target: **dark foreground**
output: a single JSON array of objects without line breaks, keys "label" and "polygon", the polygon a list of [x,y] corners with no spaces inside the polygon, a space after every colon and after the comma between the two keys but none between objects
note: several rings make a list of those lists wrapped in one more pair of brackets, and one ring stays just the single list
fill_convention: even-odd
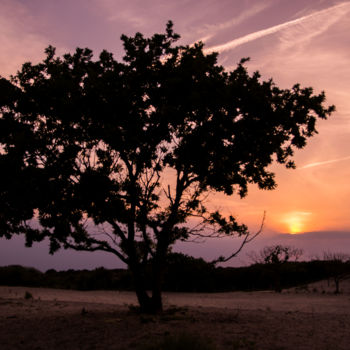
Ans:
[{"label": "dark foreground", "polygon": [[[0,297],[0,342],[2,350],[13,349],[65,349],[164,349],[159,345],[166,340],[171,344],[178,335],[195,343],[205,344],[208,349],[290,350],[309,349],[325,350],[350,349],[350,324],[349,295],[342,295],[332,300],[344,304],[343,311],[329,312],[333,309],[309,309],[305,312],[293,307],[277,310],[264,306],[251,309],[230,308],[169,306],[164,314],[156,316],[143,316],[127,305],[55,300],[23,299],[25,297],[11,298]],[[282,296],[286,301],[295,297],[293,294]],[[254,299],[254,295],[250,293],[247,297]],[[324,298],[325,303],[331,299]]]}]

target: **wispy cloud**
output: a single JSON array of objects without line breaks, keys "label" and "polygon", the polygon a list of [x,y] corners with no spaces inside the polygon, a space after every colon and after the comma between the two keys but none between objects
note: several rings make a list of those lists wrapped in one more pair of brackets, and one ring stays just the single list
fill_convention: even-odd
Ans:
[{"label": "wispy cloud", "polygon": [[320,166],[334,163],[347,160],[350,160],[350,156],[347,157],[335,159],[324,161],[310,163],[299,168],[300,169],[305,169]]},{"label": "wispy cloud", "polygon": [[219,32],[225,29],[234,27],[250,19],[265,10],[271,6],[271,1],[263,1],[265,2],[260,2],[250,7],[243,11],[238,15],[227,21],[212,25],[208,24],[201,28],[200,33],[207,33],[202,39],[198,39],[204,42],[212,38]]},{"label": "wispy cloud", "polygon": [[347,16],[350,9],[350,2],[346,2],[316,13],[309,15],[310,17],[298,24],[291,27],[287,30],[283,30],[279,39],[281,43],[280,49],[287,49],[293,47],[294,51],[298,45],[301,50],[303,50],[306,44],[308,45],[312,39],[328,31],[330,27],[338,23],[342,17]]},{"label": "wispy cloud", "polygon": [[222,52],[233,49],[239,46],[261,38],[278,32],[287,28],[312,20],[319,18],[323,18],[324,15],[330,16],[334,15],[341,16],[345,15],[350,9],[350,2],[344,2],[339,4],[323,10],[317,11],[311,14],[289,21],[283,23],[272,27],[255,32],[249,34],[233,40],[226,43],[207,48],[206,51],[209,52],[215,51]]}]

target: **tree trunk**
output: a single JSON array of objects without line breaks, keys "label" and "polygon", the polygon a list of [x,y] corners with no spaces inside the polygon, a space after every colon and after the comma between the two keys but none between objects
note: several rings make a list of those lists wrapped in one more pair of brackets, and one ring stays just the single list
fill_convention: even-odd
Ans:
[{"label": "tree trunk", "polygon": [[340,278],[336,277],[334,278],[335,284],[335,294],[339,294],[340,292],[339,286],[340,280]]},{"label": "tree trunk", "polygon": [[166,260],[166,253],[168,249],[168,244],[162,244],[164,245],[159,244],[157,253],[153,260],[152,267],[152,298],[153,306],[156,312],[160,312],[163,310],[162,297],[162,293],[163,279],[165,270]]},{"label": "tree trunk", "polygon": [[141,312],[144,313],[151,313],[151,299],[144,288],[142,288],[135,283],[135,290]]},{"label": "tree trunk", "polygon": [[152,296],[151,298],[147,292],[144,274],[138,269],[134,270],[130,269],[134,277],[135,289],[136,294],[140,308],[141,313],[149,313],[154,314],[162,311],[162,303],[161,286],[161,282],[157,283],[152,282]]},{"label": "tree trunk", "polygon": [[[151,274],[150,276],[146,274],[146,265],[142,264],[136,259],[132,259],[129,264],[129,268],[133,274],[136,294],[140,307],[140,311],[144,313],[158,313],[163,310],[162,297],[162,289],[163,277],[166,261],[166,253],[169,245],[167,244],[158,242],[157,252],[156,256],[152,259]],[[151,284],[152,296],[150,297],[147,291],[148,284]],[[146,283],[146,278],[150,279],[150,283]]]},{"label": "tree trunk", "polygon": [[152,274],[152,299],[153,305],[156,311],[156,312],[160,312],[163,310],[162,299],[162,286],[163,270],[161,266],[156,266]]}]

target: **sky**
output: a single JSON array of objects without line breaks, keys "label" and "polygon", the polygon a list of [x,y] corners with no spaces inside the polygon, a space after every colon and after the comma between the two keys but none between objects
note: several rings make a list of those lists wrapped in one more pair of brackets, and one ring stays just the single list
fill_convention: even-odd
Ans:
[{"label": "sky", "polygon": [[[74,51],[76,47],[89,47],[97,54],[104,49],[114,53],[115,58],[120,59],[123,55],[120,34],[133,35],[138,31],[147,36],[164,31],[167,20],[173,20],[175,31],[181,35],[180,44],[192,44],[200,40],[204,42],[206,52],[219,51],[219,62],[227,70],[233,70],[242,57],[252,58],[247,64],[249,72],[259,71],[264,79],[272,78],[279,88],[291,88],[295,83],[313,87],[316,93],[325,91],[328,105],[336,105],[336,111],[329,120],[319,122],[318,127],[319,134],[310,139],[305,149],[295,152],[296,170],[290,170],[274,164],[271,169],[276,172],[278,187],[273,191],[261,191],[252,186],[246,199],[217,195],[211,198],[212,206],[236,217],[253,231],[258,229],[265,211],[266,217],[263,233],[231,264],[236,265],[247,263],[246,252],[271,244],[282,243],[304,248],[305,257],[320,256],[325,249],[350,253],[350,44],[350,1],[316,0],[223,0],[219,1],[199,0],[180,0],[176,1],[154,0],[143,1],[139,0],[0,0],[0,75],[7,77],[14,74],[26,60],[37,64],[44,56],[44,49],[49,45],[56,47],[58,54]],[[60,252],[52,257],[47,254],[47,246],[43,243],[31,248],[24,248],[22,238],[16,238],[10,241],[0,239],[0,266],[17,263],[42,269],[91,268],[102,265],[110,268],[121,266],[114,256],[97,253]],[[195,244],[176,245],[175,249],[210,259],[223,250],[229,252],[239,242],[222,240]]]}]

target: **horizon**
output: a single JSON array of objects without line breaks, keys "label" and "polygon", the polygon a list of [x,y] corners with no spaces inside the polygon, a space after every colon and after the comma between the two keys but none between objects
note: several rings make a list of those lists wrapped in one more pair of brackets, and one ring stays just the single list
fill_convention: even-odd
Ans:
[{"label": "horizon", "polygon": [[[48,242],[33,243],[33,247],[25,247],[24,242],[24,237],[17,236],[9,240],[3,240],[0,246],[0,266],[20,265],[26,267],[32,267],[44,272],[50,269],[54,269],[60,271],[72,269],[77,270],[81,270],[85,269],[90,270],[101,267],[111,269],[126,268],[126,266],[112,254],[108,254],[103,252],[80,252],[61,249],[53,255],[48,255]],[[236,267],[247,266],[252,264],[249,254],[253,252],[257,253],[265,247],[279,244],[303,249],[303,253],[298,261],[322,260],[324,253],[341,253],[350,255],[350,231],[319,231],[315,232],[306,232],[301,234],[277,233],[270,232],[259,236],[245,247],[237,257],[224,264],[219,264],[219,266],[230,267]],[[198,258],[202,258],[208,262],[223,254],[228,254],[239,245],[239,239],[225,238],[218,239],[208,239],[205,243],[177,242],[172,251],[177,253],[181,253]],[[17,252],[15,256],[12,253]]]},{"label": "horizon", "polygon": [[[328,120],[318,122],[319,133],[309,140],[306,148],[295,153],[296,170],[289,170],[275,164],[270,167],[275,173],[278,186],[274,191],[262,191],[250,185],[247,198],[241,199],[236,195],[230,197],[220,194],[211,197],[210,202],[212,206],[237,217],[239,222],[247,224],[252,232],[258,231],[265,210],[267,215],[263,233],[244,249],[233,264],[251,250],[259,250],[269,242],[292,241],[297,248],[301,243],[309,250],[308,254],[321,254],[326,246],[335,251],[350,253],[350,202],[350,99],[350,88],[348,84],[350,77],[348,34],[349,28],[350,1],[314,0],[306,2],[299,0],[289,4],[269,0],[262,3],[258,0],[238,2],[223,1],[219,3],[186,1],[179,3],[165,4],[158,0],[152,0],[146,5],[140,1],[130,2],[123,1],[93,0],[87,2],[80,0],[74,2],[49,0],[44,3],[38,0],[4,0],[0,5],[0,17],[3,29],[0,39],[3,49],[0,53],[0,75],[7,77],[16,72],[25,61],[36,63],[43,59],[45,48],[49,45],[56,46],[58,54],[74,51],[76,47],[90,47],[96,56],[103,49],[113,52],[116,58],[120,59],[122,52],[120,34],[132,35],[139,31],[147,36],[157,33],[163,33],[168,20],[173,20],[175,32],[181,35],[180,44],[190,44],[203,40],[206,52],[219,51],[218,62],[228,70],[233,70],[242,57],[252,57],[247,64],[250,73],[259,69],[263,79],[273,78],[277,86],[290,89],[294,83],[314,87],[315,94],[325,90],[327,100],[326,105],[336,105],[336,111]],[[27,249],[17,236],[10,241],[0,240],[0,265],[10,265],[5,262],[14,260],[33,262],[33,267],[44,266],[91,266],[101,260],[109,267],[119,263],[116,257],[102,257],[103,253],[83,253],[72,251],[59,252],[53,257],[49,255],[44,242]],[[217,241],[211,243],[178,245],[187,254],[206,259],[214,258],[221,254],[220,250],[232,249],[230,244]],[[306,239],[307,232],[313,233],[314,248]],[[335,237],[332,233],[343,232],[345,237]]]}]

